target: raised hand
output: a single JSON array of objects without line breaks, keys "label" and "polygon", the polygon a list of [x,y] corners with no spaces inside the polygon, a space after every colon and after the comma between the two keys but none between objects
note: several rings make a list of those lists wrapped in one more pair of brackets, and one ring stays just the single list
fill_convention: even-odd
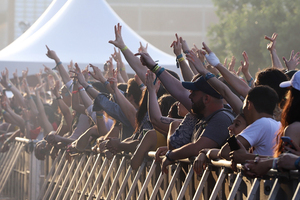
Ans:
[{"label": "raised hand", "polygon": [[42,90],[42,89],[45,85],[45,83],[41,84],[37,84],[35,88],[34,89],[36,93]]},{"label": "raised hand", "polygon": [[175,37],[176,35],[176,40],[172,42],[173,43],[169,46],[172,47],[173,47],[173,51],[176,56],[180,55],[181,53],[182,45],[180,41],[180,39],[177,34],[176,32]]},{"label": "raised hand", "polygon": [[155,76],[156,78],[155,74],[148,69],[145,77],[145,83],[147,87],[148,92],[149,91],[153,91],[153,90],[157,92],[160,86],[161,85],[157,82],[159,81],[155,82]]},{"label": "raised hand", "polygon": [[75,63],[75,70],[73,71],[69,71],[72,72],[76,75],[71,76],[71,78],[77,78],[79,82],[81,85],[86,82],[85,79],[85,78],[81,72],[81,71],[77,63]]},{"label": "raised hand", "polygon": [[122,36],[121,31],[122,27],[118,22],[118,24],[114,26],[115,32],[115,40],[111,40],[108,42],[119,48],[120,49],[124,48],[125,46],[125,44],[122,38]]},{"label": "raised hand", "polygon": [[204,67],[200,59],[199,59],[194,51],[190,51],[190,53],[186,55],[187,60],[189,60],[192,64],[193,62],[193,64],[199,73],[204,74],[208,71],[204,68]]},{"label": "raised hand", "polygon": [[60,96],[59,93],[60,88],[59,87],[59,81],[57,81],[56,80],[55,85],[52,89],[51,87],[51,92],[56,96],[54,97],[59,97]]},{"label": "raised hand", "polygon": [[137,53],[133,55],[137,56],[141,56],[140,59],[142,64],[150,69],[152,69],[156,64],[148,53]]},{"label": "raised hand", "polygon": [[116,61],[114,62],[121,62],[122,60],[120,51],[119,48],[117,52],[116,48],[114,48],[114,54],[111,54],[112,58]]},{"label": "raised hand", "polygon": [[270,51],[275,50],[276,40],[276,39],[278,35],[277,33],[273,33],[272,37],[264,36],[265,39],[270,41],[271,42],[267,44],[267,49]]},{"label": "raised hand", "polygon": [[190,50],[186,41],[187,40],[184,40],[181,36],[180,39],[180,43],[182,44],[182,48],[183,52],[187,54],[187,52],[188,54]]},{"label": "raised hand", "polygon": [[90,66],[93,70],[93,72],[89,71],[89,72],[93,78],[100,81],[101,82],[105,82],[105,79],[100,69],[100,68],[97,67],[91,64],[89,64]]},{"label": "raised hand", "polygon": [[147,52],[148,44],[147,42],[145,48],[140,41],[140,47],[138,48],[138,52],[141,53],[149,53]]},{"label": "raised hand", "polygon": [[244,60],[245,61],[241,61],[241,66],[242,68],[241,69],[243,73],[244,74],[249,73],[249,61],[247,53],[245,51],[242,53]]},{"label": "raised hand", "polygon": [[234,69],[236,59],[233,55],[232,58],[232,59],[228,66],[228,70],[234,73],[235,75],[236,73],[236,71]]},{"label": "raised hand", "polygon": [[206,60],[207,60],[210,65],[214,66],[214,67],[220,63],[220,62],[217,56],[211,51],[207,45],[203,42],[202,45],[203,45],[202,49],[206,52],[202,52],[205,53]]},{"label": "raised hand", "polygon": [[55,60],[56,62],[58,59],[58,58],[55,51],[49,49],[49,48],[46,44],[47,51],[46,55],[51,59]]},{"label": "raised hand", "polygon": [[118,82],[117,83],[117,78],[113,77],[108,78],[107,80],[110,84],[112,88],[114,91],[118,90],[117,86]]},{"label": "raised hand", "polygon": [[17,72],[17,68],[16,70],[13,74],[14,79],[17,79],[18,77]]},{"label": "raised hand", "polygon": [[29,70],[27,66],[26,70],[24,70],[22,71],[22,75],[23,79],[27,77]]},{"label": "raised hand", "polygon": [[290,59],[288,61],[284,56],[283,59],[287,69],[290,70],[295,70],[297,65],[300,63],[299,61],[300,57],[299,58],[300,52],[298,52],[295,54],[294,55],[294,50],[292,50],[290,55]]}]

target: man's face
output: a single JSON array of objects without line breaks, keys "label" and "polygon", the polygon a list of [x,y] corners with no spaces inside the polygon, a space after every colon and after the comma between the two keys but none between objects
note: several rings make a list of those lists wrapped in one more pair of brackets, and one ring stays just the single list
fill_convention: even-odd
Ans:
[{"label": "man's face", "polygon": [[190,91],[191,93],[189,96],[190,100],[191,98],[192,106],[192,112],[195,114],[203,114],[203,110],[205,109],[205,103],[204,105],[203,99],[205,94],[203,92],[199,91]]}]

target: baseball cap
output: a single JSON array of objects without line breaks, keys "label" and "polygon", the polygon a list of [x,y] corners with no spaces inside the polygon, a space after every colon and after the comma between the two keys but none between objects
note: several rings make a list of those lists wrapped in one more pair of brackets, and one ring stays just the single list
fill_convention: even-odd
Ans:
[{"label": "baseball cap", "polygon": [[282,88],[290,87],[291,86],[299,91],[300,91],[300,71],[297,71],[292,77],[290,81],[285,81],[279,84],[281,85],[278,85]]},{"label": "baseball cap", "polygon": [[201,91],[209,95],[218,99],[222,99],[223,97],[215,90],[210,86],[204,78],[205,77],[201,76],[193,82],[182,82],[183,87],[189,90],[197,91]]}]

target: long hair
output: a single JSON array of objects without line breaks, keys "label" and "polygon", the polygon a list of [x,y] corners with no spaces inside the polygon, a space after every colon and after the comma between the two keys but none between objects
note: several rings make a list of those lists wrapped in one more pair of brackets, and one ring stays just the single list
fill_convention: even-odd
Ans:
[{"label": "long hair", "polygon": [[288,126],[294,122],[299,121],[300,121],[300,111],[299,113],[300,107],[300,91],[297,90],[293,88],[292,87],[288,93],[286,103],[283,109],[282,113],[281,124],[281,128],[280,128],[276,138],[276,143],[274,157],[278,157],[282,152],[283,149],[281,137],[284,136],[284,131],[286,128]]},{"label": "long hair", "polygon": [[139,131],[139,129],[143,120],[143,119],[145,116],[147,112],[147,105],[148,95],[148,91],[145,89],[144,88],[142,95],[142,97],[139,103],[139,108],[136,114],[136,118],[135,121],[136,127],[135,132]]}]

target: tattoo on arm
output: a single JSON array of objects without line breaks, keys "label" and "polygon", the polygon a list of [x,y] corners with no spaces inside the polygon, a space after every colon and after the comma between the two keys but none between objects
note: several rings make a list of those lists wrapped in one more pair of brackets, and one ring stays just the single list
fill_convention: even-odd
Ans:
[{"label": "tattoo on arm", "polygon": [[169,124],[174,121],[173,119],[165,117],[161,117],[160,120],[161,122],[165,124]]}]

